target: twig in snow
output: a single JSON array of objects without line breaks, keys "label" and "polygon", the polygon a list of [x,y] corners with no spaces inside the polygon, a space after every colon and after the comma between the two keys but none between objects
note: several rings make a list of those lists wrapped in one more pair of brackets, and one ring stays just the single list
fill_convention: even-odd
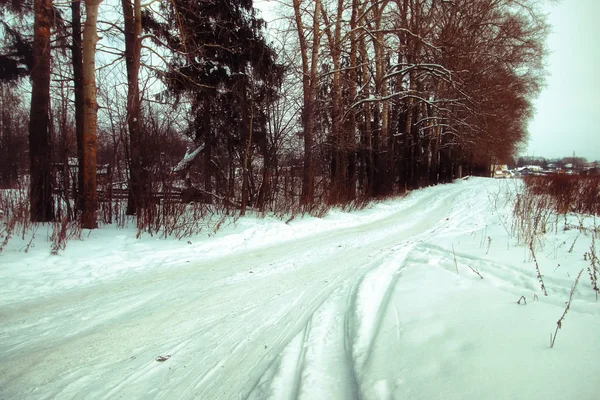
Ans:
[{"label": "twig in snow", "polygon": [[521,305],[519,304],[521,304],[521,300],[523,300],[525,305],[527,304],[527,302],[525,296],[522,295],[517,302],[517,304]]},{"label": "twig in snow", "polygon": [[454,261],[456,269],[457,274],[459,274],[459,273],[456,257],[453,245],[452,243],[452,248],[454,259]]},{"label": "twig in snow", "polygon": [[554,271],[553,272],[553,273],[556,272],[556,271],[560,266],[559,262],[558,264]]},{"label": "twig in snow", "polygon": [[482,275],[479,272],[479,271],[473,268],[469,265],[468,266],[472,271],[474,273],[480,277],[482,279],[484,279]]}]

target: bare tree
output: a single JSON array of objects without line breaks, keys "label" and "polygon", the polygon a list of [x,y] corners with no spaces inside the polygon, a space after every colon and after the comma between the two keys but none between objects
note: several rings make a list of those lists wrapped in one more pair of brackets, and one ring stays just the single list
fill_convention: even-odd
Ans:
[{"label": "bare tree", "polygon": [[98,109],[96,92],[95,65],[96,45],[98,41],[97,26],[98,8],[102,0],[86,0],[86,18],[83,36],[83,86],[84,108],[83,131],[83,162],[81,166],[83,170],[83,177],[82,227],[90,229],[97,228],[97,182],[96,177],[97,125],[97,113]]},{"label": "bare tree", "polygon": [[130,161],[131,175],[129,187],[128,209],[127,214],[132,215],[136,214],[139,222],[142,212],[146,208],[150,196],[149,192],[148,175],[144,167],[144,163],[142,136],[142,130],[141,99],[139,85],[139,78],[141,50],[142,13],[140,0],[129,0],[122,0],[122,4],[124,19],[125,41],[125,57],[127,69],[128,92],[127,99],[127,123],[129,131],[130,145]]},{"label": "bare tree", "polygon": [[302,64],[303,99],[304,99],[302,118],[304,141],[304,166],[302,188],[301,203],[305,205],[310,205],[314,202],[315,182],[315,170],[313,156],[316,102],[318,86],[318,64],[321,34],[320,29],[321,0],[315,0],[314,5],[314,13],[312,17],[312,43],[309,43],[309,36],[305,29],[302,19],[303,15],[301,7],[301,0],[294,0],[294,9],[296,26],[299,40]]},{"label": "bare tree", "polygon": [[81,1],[75,0],[71,2],[72,24],[72,46],[71,44],[74,93],[75,121],[76,130],[78,170],[76,192],[75,198],[76,202],[76,209],[83,210],[83,201],[82,197],[83,189],[83,168],[84,158],[83,123],[84,115],[83,86],[82,42],[81,21]]},{"label": "bare tree", "polygon": [[49,122],[50,92],[51,34],[54,14],[52,0],[36,0],[34,4],[34,41],[33,45],[35,62],[31,72],[32,92],[29,131],[30,179],[30,214],[32,222],[46,222],[54,219],[54,211],[52,187]]},{"label": "bare tree", "polygon": [[7,84],[0,83],[0,188],[12,188],[16,187],[26,163],[22,156],[26,152],[27,144],[27,127],[28,113],[22,102],[17,89]]}]

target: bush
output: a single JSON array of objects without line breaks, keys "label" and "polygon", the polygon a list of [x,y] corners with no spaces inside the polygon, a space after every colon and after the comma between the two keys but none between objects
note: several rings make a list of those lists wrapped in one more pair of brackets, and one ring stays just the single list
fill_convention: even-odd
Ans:
[{"label": "bush", "polygon": [[557,214],[565,214],[569,212],[596,215],[600,214],[600,176],[588,176],[562,175],[541,176],[531,176],[525,177],[526,191],[536,196],[547,196]]}]

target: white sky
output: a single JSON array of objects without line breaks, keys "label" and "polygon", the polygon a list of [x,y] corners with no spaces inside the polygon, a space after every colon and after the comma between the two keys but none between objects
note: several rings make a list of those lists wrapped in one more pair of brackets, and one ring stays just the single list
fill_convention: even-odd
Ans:
[{"label": "white sky", "polygon": [[548,47],[551,52],[547,58],[549,75],[547,79],[547,85],[535,102],[536,114],[529,126],[530,140],[526,154],[550,158],[570,156],[575,152],[577,156],[585,157],[591,160],[600,160],[600,69],[600,0],[562,0],[560,4],[549,7],[550,14],[549,21],[554,29],[548,39]]}]

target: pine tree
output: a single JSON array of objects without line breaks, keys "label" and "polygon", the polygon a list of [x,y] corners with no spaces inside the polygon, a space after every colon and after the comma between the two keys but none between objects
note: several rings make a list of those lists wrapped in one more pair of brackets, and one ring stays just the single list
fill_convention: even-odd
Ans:
[{"label": "pine tree", "polygon": [[[145,27],[164,39],[178,56],[174,57],[164,78],[171,92],[178,96],[184,95],[191,99],[193,121],[189,134],[198,145],[203,145],[203,159],[204,189],[209,196],[213,191],[213,180],[217,181],[220,191],[234,197],[235,160],[246,160],[240,163],[246,177],[243,186],[247,189],[247,170],[249,158],[255,145],[264,140],[266,119],[264,112],[264,102],[269,101],[283,71],[281,66],[276,63],[276,56],[260,32],[265,22],[255,16],[251,0],[219,0],[211,2],[199,2],[191,0],[173,0],[166,9],[170,19],[177,21],[178,35],[172,35],[166,26],[159,24],[147,13]],[[216,177],[215,161],[216,157],[226,157],[224,165],[230,166],[226,185],[223,172]],[[248,201],[245,191],[242,202]]]}]

